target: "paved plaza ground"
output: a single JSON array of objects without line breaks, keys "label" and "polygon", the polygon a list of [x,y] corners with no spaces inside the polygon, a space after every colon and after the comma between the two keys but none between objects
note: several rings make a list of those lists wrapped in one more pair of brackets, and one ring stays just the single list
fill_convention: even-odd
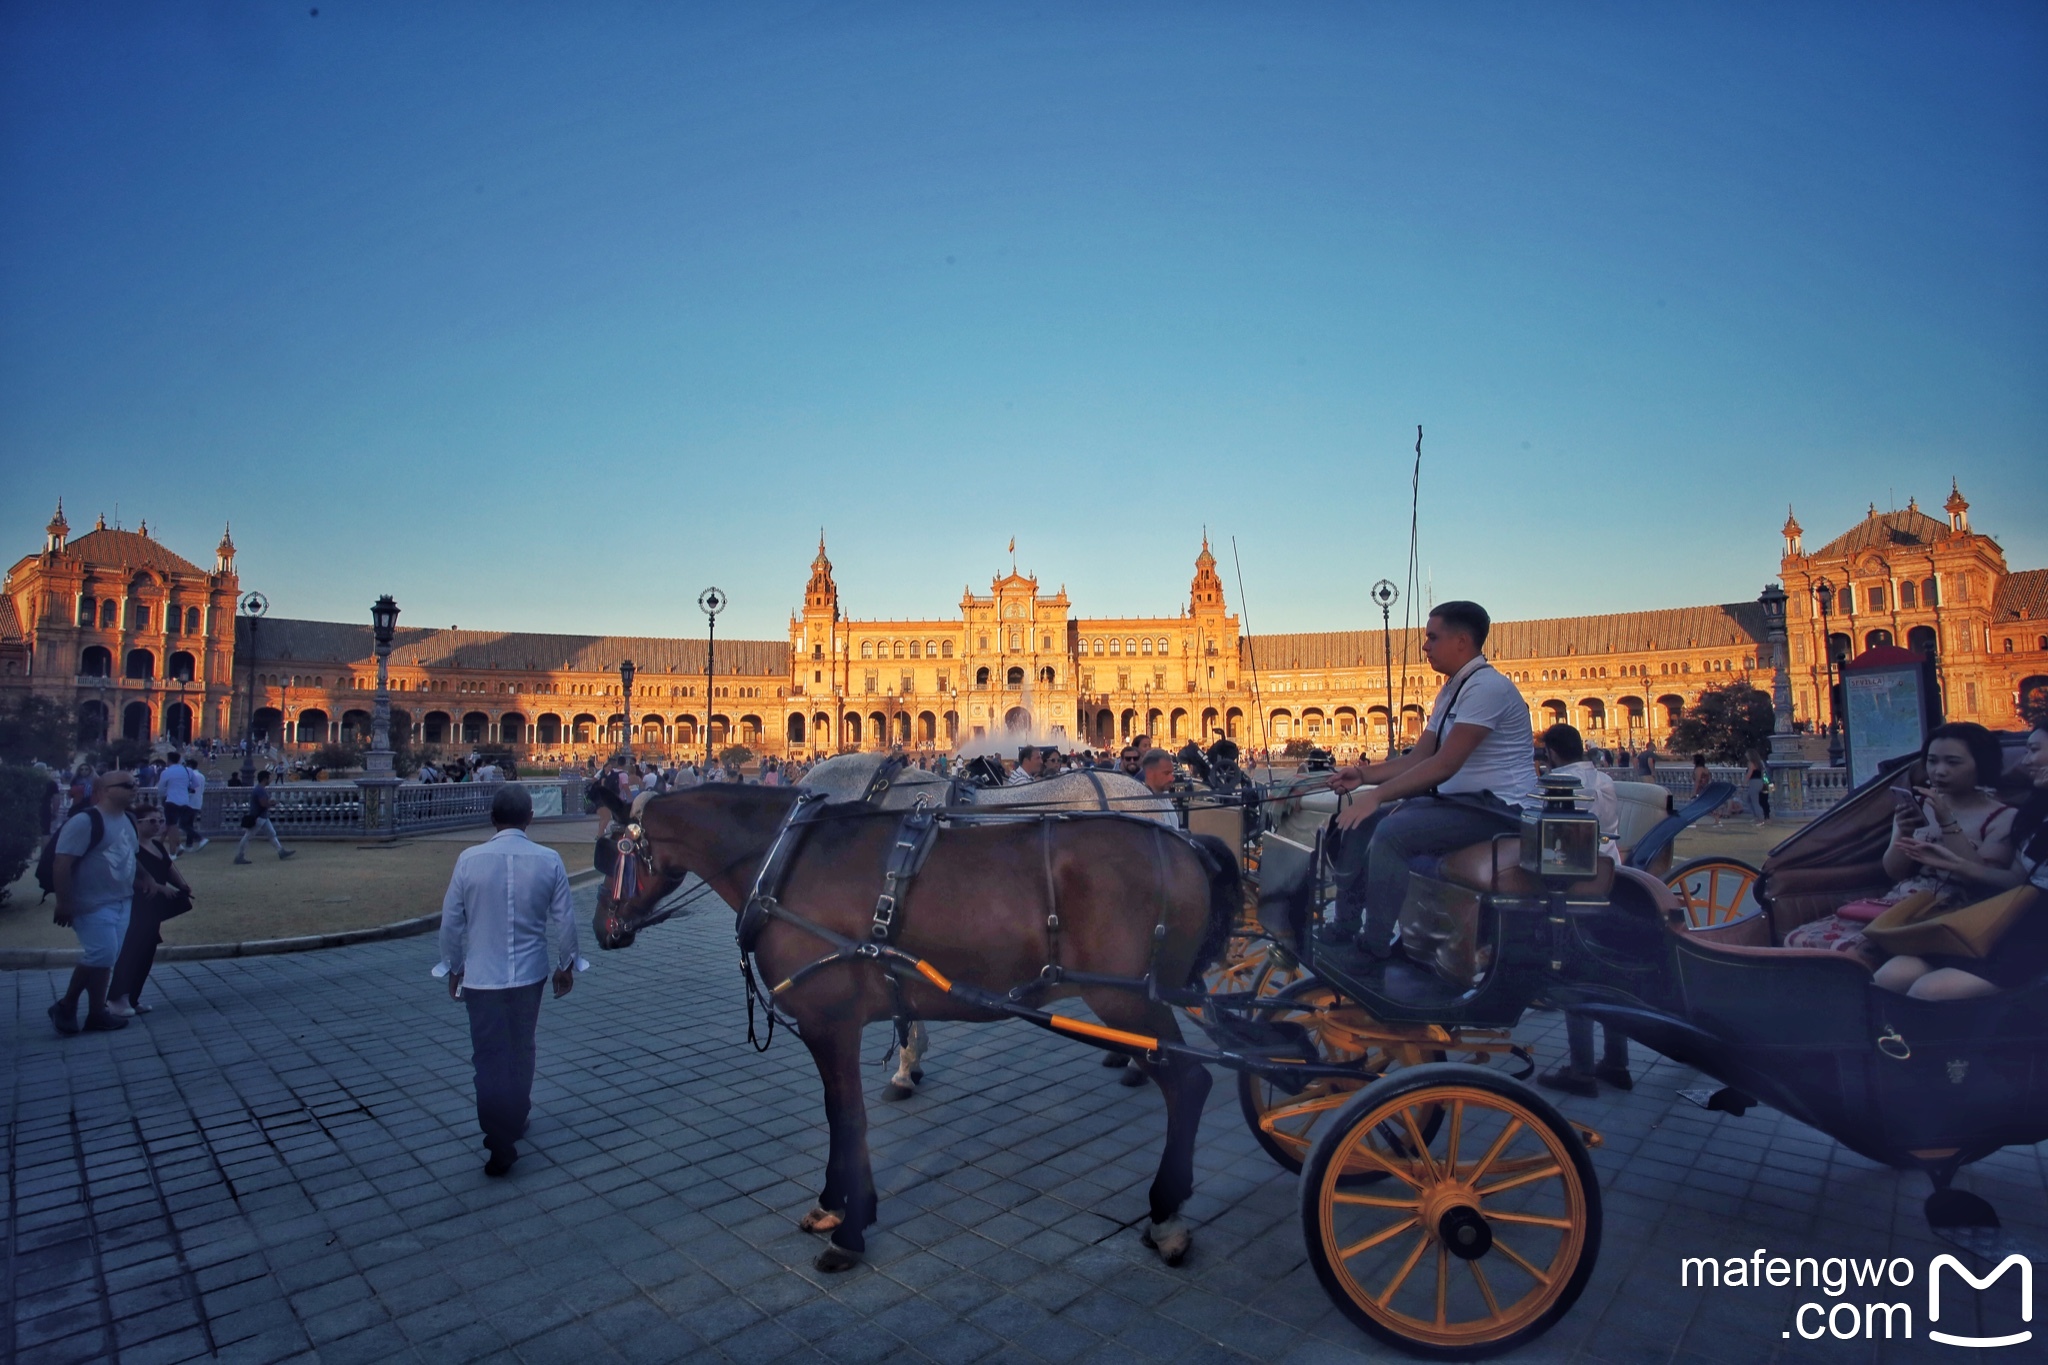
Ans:
[{"label": "paved plaza ground", "polygon": [[[1294,1181],[1259,1152],[1238,1115],[1230,1076],[1219,1074],[1200,1143],[1194,1254],[1180,1270],[1161,1267],[1137,1234],[1164,1124],[1156,1091],[1121,1089],[1091,1051],[1018,1023],[938,1026],[926,1090],[906,1105],[870,1105],[882,1206],[865,1267],[829,1278],[809,1268],[819,1243],[795,1228],[820,1180],[825,1141],[814,1071],[794,1038],[750,1051],[727,911],[717,909],[646,932],[633,949],[599,956],[570,999],[543,1007],[536,1112],[525,1157],[506,1181],[481,1176],[462,1011],[429,976],[431,937],[270,958],[161,965],[154,1013],[120,1034],[55,1037],[43,1013],[62,975],[28,970],[0,975],[5,1026],[7,1359],[27,1364],[96,1360],[527,1361],[1228,1361],[1325,1362],[1402,1358],[1375,1346],[1328,1302],[1305,1261]],[[1768,1109],[1739,1118],[1702,1112],[1676,1094],[1700,1081],[1672,1063],[1639,1064],[1637,1089],[1561,1106],[1601,1130],[1606,1245],[1586,1296],[1558,1328],[1516,1359],[1609,1362],[1904,1361],[1961,1355],[1925,1341],[1924,1287],[1891,1295],[1916,1305],[1913,1342],[1810,1343],[1782,1336],[1809,1291],[1679,1289],[1679,1256],[1906,1256],[1923,1268],[1941,1249],[1920,1218],[1925,1181],[1879,1168]],[[2016,1243],[2048,1247],[2048,1162],[2029,1149],[2007,1151],[1967,1171],[1963,1183],[1996,1202]],[[1547,1064],[1559,1055],[1557,1017],[1534,1014],[1521,1035]],[[1970,1331],[1966,1305],[1941,1325]]]}]

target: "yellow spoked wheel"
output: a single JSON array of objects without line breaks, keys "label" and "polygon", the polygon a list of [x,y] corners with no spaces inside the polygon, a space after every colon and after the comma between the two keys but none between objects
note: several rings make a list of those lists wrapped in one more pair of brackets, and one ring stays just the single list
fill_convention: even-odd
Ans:
[{"label": "yellow spoked wheel", "polygon": [[[1206,990],[1211,994],[1250,994],[1256,996],[1272,995],[1309,976],[1291,951],[1270,939],[1262,938],[1233,938],[1220,959],[1204,976]],[[1191,1007],[1190,1014],[1200,1015]]]},{"label": "yellow spoked wheel", "polygon": [[1693,859],[1672,870],[1666,877],[1667,885],[1681,901],[1689,929],[1713,928],[1733,921],[1757,910],[1758,906],[1753,893],[1761,870],[1738,859],[1714,856]]},{"label": "yellow spoked wheel", "polygon": [[[1256,1141],[1278,1164],[1292,1172],[1300,1172],[1322,1124],[1350,1101],[1353,1095],[1388,1070],[1445,1059],[1444,1051],[1420,1043],[1386,1036],[1387,1031],[1356,1006],[1343,1003],[1328,985],[1309,977],[1278,992],[1277,998],[1300,1004],[1300,1011],[1270,1012],[1269,1018],[1301,1024],[1321,1062],[1357,1066],[1357,1076],[1319,1078],[1293,1093],[1254,1073],[1239,1071],[1237,1080],[1240,1108]],[[1378,1164],[1361,1162],[1344,1172],[1347,1182],[1365,1183],[1386,1178],[1386,1171]],[[1400,1151],[1406,1135],[1391,1130],[1379,1136],[1389,1151]]]},{"label": "yellow spoked wheel", "polygon": [[[1301,1177],[1301,1211],[1310,1260],[1330,1297],[1369,1334],[1417,1355],[1466,1360],[1509,1350],[1544,1333],[1570,1308],[1592,1273],[1601,1240],[1601,1208],[1595,1174],[1580,1136],[1535,1091],[1498,1073],[1462,1065],[1428,1065],[1398,1072],[1359,1093],[1319,1134]],[[1344,1175],[1359,1164],[1378,1165],[1390,1179],[1367,1192],[1350,1187]],[[1406,1135],[1405,1152],[1388,1151],[1380,1134],[1389,1129]],[[1431,1113],[1442,1116],[1434,1134],[1425,1130]]]}]

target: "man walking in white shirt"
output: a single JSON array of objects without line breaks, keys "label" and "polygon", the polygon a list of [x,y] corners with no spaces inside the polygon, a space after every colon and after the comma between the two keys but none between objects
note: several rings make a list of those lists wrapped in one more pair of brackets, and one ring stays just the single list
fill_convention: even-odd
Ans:
[{"label": "man walking in white shirt", "polygon": [[491,813],[496,834],[491,840],[465,850],[458,859],[444,900],[440,938],[441,961],[433,974],[446,976],[450,997],[466,1003],[471,1032],[478,1119],[490,1157],[484,1169],[488,1176],[507,1175],[518,1156],[516,1143],[526,1132],[535,1066],[535,1035],[543,985],[551,978],[556,999],[569,994],[577,970],[588,965],[579,958],[567,871],[558,852],[530,841],[524,832],[533,814],[531,796],[522,785],[505,785],[494,795]]}]

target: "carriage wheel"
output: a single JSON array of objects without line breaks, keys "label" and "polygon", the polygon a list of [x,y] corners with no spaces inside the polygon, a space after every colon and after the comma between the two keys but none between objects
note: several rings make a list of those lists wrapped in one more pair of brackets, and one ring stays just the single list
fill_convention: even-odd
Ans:
[{"label": "carriage wheel", "polygon": [[1738,859],[1718,856],[1710,856],[1690,860],[1671,871],[1666,878],[1667,885],[1678,897],[1685,911],[1688,929],[1706,929],[1731,922],[1756,906],[1752,891],[1761,873],[1759,869]]},{"label": "carriage wheel", "polygon": [[[1310,977],[1279,991],[1277,998],[1298,1002],[1304,1007],[1301,1014],[1275,1016],[1303,1026],[1320,1061],[1358,1066],[1357,1077],[1320,1078],[1292,1095],[1254,1072],[1238,1072],[1237,1084],[1240,1109],[1256,1141],[1282,1168],[1298,1174],[1324,1122],[1378,1075],[1394,1068],[1444,1060],[1444,1052],[1415,1044],[1367,1039],[1345,1026],[1345,1016],[1362,1017],[1356,1006],[1342,1004],[1333,988]],[[1367,1183],[1387,1178],[1384,1168],[1365,1162],[1345,1172],[1346,1183]],[[1403,1152],[1408,1140],[1404,1134],[1391,1128],[1378,1136],[1384,1150]],[[1424,1130],[1432,1135],[1440,1113],[1425,1117]]]},{"label": "carriage wheel", "polygon": [[[1269,939],[1232,939],[1220,961],[1205,974],[1206,991],[1211,994],[1250,994],[1256,996],[1277,994],[1284,988],[1307,977],[1307,972],[1291,951]],[[1191,1008],[1189,1012],[1199,1018],[1198,1010]]]},{"label": "carriage wheel", "polygon": [[[1383,1342],[1434,1358],[1469,1359],[1509,1350],[1546,1332],[1571,1307],[1591,1275],[1600,1246],[1601,1210],[1597,1181],[1584,1145],[1573,1129],[1530,1088],[1497,1073],[1465,1065],[1430,1065],[1399,1072],[1358,1094],[1318,1137],[1302,1177],[1299,1199],[1309,1256],[1326,1291],[1355,1323]],[[1394,1179],[1368,1193],[1347,1188],[1342,1175],[1360,1162],[1377,1163]],[[1410,1156],[1390,1157],[1372,1136],[1389,1125],[1410,1134]],[[1421,1115],[1433,1107],[1448,1115],[1434,1136],[1422,1132]]]}]

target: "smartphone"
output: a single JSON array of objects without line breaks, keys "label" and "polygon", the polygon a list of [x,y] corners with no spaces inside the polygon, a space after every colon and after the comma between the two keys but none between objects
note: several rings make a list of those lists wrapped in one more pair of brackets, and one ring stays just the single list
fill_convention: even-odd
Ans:
[{"label": "smartphone", "polygon": [[1908,809],[1919,812],[1921,808],[1920,800],[1909,788],[1891,788],[1896,807],[1903,810]]}]

